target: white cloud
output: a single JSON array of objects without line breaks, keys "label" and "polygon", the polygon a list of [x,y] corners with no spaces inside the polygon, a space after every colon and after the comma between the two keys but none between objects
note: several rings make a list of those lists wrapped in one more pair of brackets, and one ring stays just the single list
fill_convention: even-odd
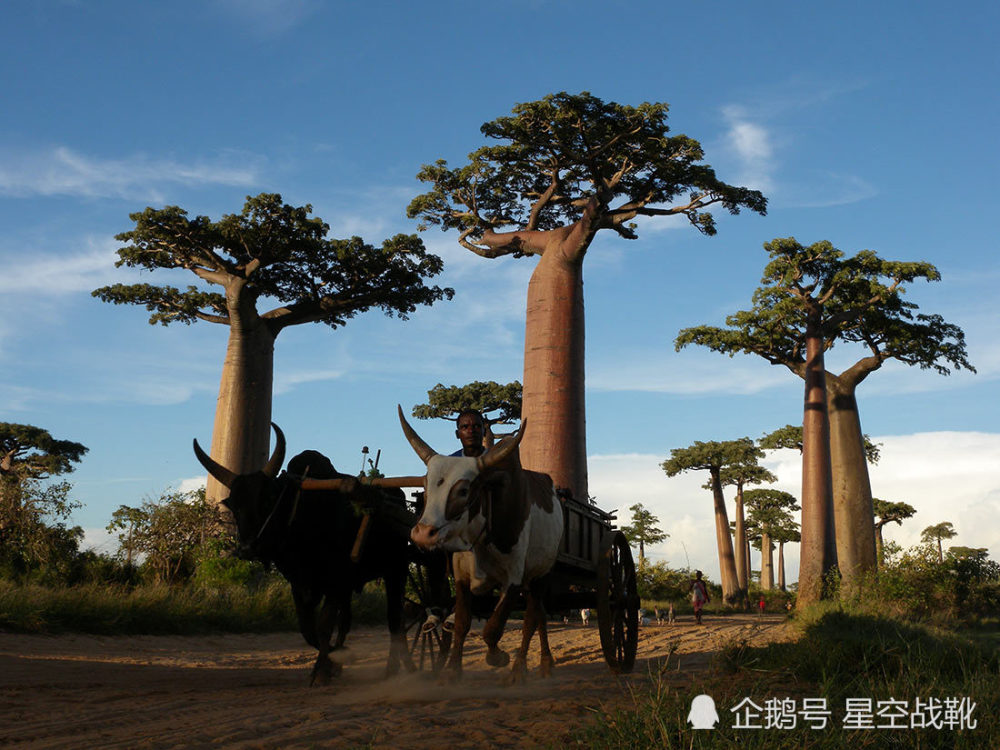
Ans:
[{"label": "white cloud", "polygon": [[206,484],[206,475],[201,475],[199,476],[183,479],[177,483],[178,491],[183,493],[190,492],[205,488]]},{"label": "white cloud", "polygon": [[[899,526],[886,526],[884,536],[906,547],[919,543],[920,530],[943,521],[952,521],[958,533],[952,544],[988,548],[993,559],[1000,557],[1000,519],[996,512],[1000,498],[1000,433],[941,432],[894,436],[873,436],[874,441],[882,444],[880,463],[870,469],[874,496],[887,500],[908,502],[918,510],[916,515]],[[630,522],[629,506],[638,502],[660,519],[660,528],[672,536],[647,552],[653,560],[666,560],[671,567],[698,567],[714,580],[720,580],[711,493],[701,486],[707,481],[707,472],[690,472],[668,479],[659,465],[667,456],[650,454],[589,455],[589,490],[603,510],[618,510],[618,527]],[[772,453],[764,463],[780,479],[774,486],[799,497],[801,488],[801,463],[797,451],[785,450]],[[798,569],[798,544],[787,545],[785,559],[787,581],[794,582]],[[727,509],[733,521],[732,490],[727,490]],[[752,567],[759,569],[759,552],[752,551]]]},{"label": "white cloud", "polygon": [[719,355],[710,352],[707,357],[695,352],[679,354],[665,353],[649,354],[648,349],[628,352],[620,351],[602,361],[587,364],[587,389],[595,391],[633,391],[698,395],[721,393],[748,395],[788,384],[795,377],[785,368],[772,366],[746,357],[724,362]]},{"label": "white cloud", "polygon": [[264,36],[269,36],[282,33],[298,25],[322,6],[315,0],[214,0],[213,5],[228,16],[251,28],[255,32]]},{"label": "white cloud", "polygon": [[171,159],[152,159],[142,154],[116,159],[105,159],[85,156],[63,145],[42,151],[0,152],[0,195],[16,197],[67,195],[93,197],[141,198],[156,201],[162,200],[161,188],[165,183],[188,186],[219,184],[223,185],[246,186],[254,184],[258,178],[255,158],[249,158],[247,154],[231,155],[220,159],[185,164]]},{"label": "white cloud", "polygon": [[776,167],[774,150],[771,143],[772,138],[767,129],[758,122],[754,122],[744,108],[733,105],[723,108],[723,115],[728,123],[726,138],[727,146],[740,162],[741,171],[736,182],[767,192],[773,189],[773,173]]},{"label": "white cloud", "polygon": [[109,238],[85,238],[83,242],[84,247],[76,252],[64,255],[27,252],[19,256],[16,262],[6,263],[4,273],[0,278],[0,294],[58,295],[88,292],[97,287],[113,282],[111,276],[125,276],[123,272],[115,268],[117,244]]},{"label": "white cloud", "polygon": [[297,385],[306,383],[323,382],[341,378],[345,373],[345,369],[322,369],[318,370],[305,370],[289,373],[280,372],[275,374],[273,391],[275,395],[289,392]]}]

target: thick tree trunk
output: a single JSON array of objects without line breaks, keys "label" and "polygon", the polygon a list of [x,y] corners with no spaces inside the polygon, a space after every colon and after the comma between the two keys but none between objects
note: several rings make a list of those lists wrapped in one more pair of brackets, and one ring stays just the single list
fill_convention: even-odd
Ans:
[{"label": "thick tree trunk", "polygon": [[786,589],[785,571],[783,550],[784,548],[784,542],[779,542],[778,553],[778,586],[780,590],[785,591]]},{"label": "thick tree trunk", "polygon": [[549,474],[557,487],[567,487],[578,500],[586,501],[588,494],[585,405],[584,312],[582,254],[572,259],[558,247],[552,247],[542,255],[533,273],[528,287],[525,341],[522,416],[529,423],[520,447],[522,466]]},{"label": "thick tree trunk", "polygon": [[734,604],[742,598],[744,593],[739,585],[736,569],[734,550],[720,477],[718,470],[712,470],[711,484],[713,493],[721,583],[724,600],[730,604]]},{"label": "thick tree trunk", "polygon": [[736,514],[734,534],[735,538],[735,562],[738,586],[743,592],[748,591],[749,577],[749,562],[748,543],[746,535],[744,505],[742,491],[742,487],[738,485],[736,499]]},{"label": "thick tree trunk", "polygon": [[[266,324],[254,315],[231,316],[230,334],[222,374],[213,430],[211,456],[218,463],[236,473],[243,474],[257,471],[265,465],[269,455],[273,371],[274,335]],[[205,497],[212,503],[217,503],[228,496],[230,491],[209,475]],[[239,325],[240,320],[246,320],[245,324]]]},{"label": "thick tree trunk", "polygon": [[770,590],[774,589],[773,572],[773,546],[769,534],[762,532],[761,539],[761,589]]},{"label": "thick tree trunk", "polygon": [[832,514],[832,474],[829,443],[829,424],[826,398],[823,341],[818,322],[818,314],[811,313],[806,336],[805,388],[803,425],[800,569],[799,573],[798,606],[805,607],[820,600],[824,593],[824,578],[836,565],[836,550]]},{"label": "thick tree trunk", "polygon": [[862,432],[855,395],[855,385],[850,379],[837,377],[826,373],[827,400],[830,428],[830,446],[833,486],[833,497],[838,565],[842,578],[842,585],[849,589],[855,586],[865,574],[876,570],[876,549],[872,495]]}]

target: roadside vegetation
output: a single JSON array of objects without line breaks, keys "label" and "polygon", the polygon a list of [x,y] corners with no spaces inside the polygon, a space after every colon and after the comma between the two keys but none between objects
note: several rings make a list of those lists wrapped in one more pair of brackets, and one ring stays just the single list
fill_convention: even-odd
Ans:
[{"label": "roadside vegetation", "polygon": [[[979,549],[953,547],[940,556],[936,539],[905,551],[886,543],[884,565],[858,587],[838,592],[836,579],[828,583],[835,596],[808,608],[795,610],[789,620],[800,633],[799,639],[756,648],[749,645],[751,633],[719,654],[710,672],[680,685],[669,660],[660,665],[648,690],[636,693],[633,708],[603,713],[575,734],[570,746],[596,748],[809,748],[995,748],[1000,726],[995,707],[1000,704],[1000,566]],[[670,584],[677,596],[684,573],[653,565],[638,574],[644,607],[656,606],[648,594]],[[695,697],[711,695],[719,719],[713,731],[693,729],[689,717]],[[826,727],[807,720],[805,709],[822,699],[830,713]],[[777,598],[786,592],[768,591],[768,612],[780,611]],[[691,611],[686,602],[674,608],[679,614]]]},{"label": "roadside vegetation", "polygon": [[[210,632],[269,632],[298,630],[290,588],[281,575],[259,563],[233,557],[234,542],[220,523],[216,509],[205,501],[204,491],[188,492],[167,491],[157,499],[147,499],[135,507],[121,506],[113,515],[107,529],[118,537],[118,549],[114,555],[79,549],[83,530],[65,523],[73,504],[68,499],[69,484],[62,483],[45,488],[33,481],[16,483],[5,477],[4,545],[0,545],[0,631],[31,633],[81,632],[108,635],[145,634],[198,634]],[[384,621],[384,593],[375,585],[356,595],[352,611],[355,623],[372,624]]]}]

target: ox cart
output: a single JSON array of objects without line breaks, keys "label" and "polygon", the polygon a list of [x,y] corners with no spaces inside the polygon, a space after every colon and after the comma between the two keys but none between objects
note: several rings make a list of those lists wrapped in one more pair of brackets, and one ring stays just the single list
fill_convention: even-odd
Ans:
[{"label": "ox cart", "polygon": [[[564,531],[556,561],[551,573],[546,609],[550,613],[596,609],[599,635],[605,660],[613,673],[629,673],[633,668],[638,644],[639,610],[635,568],[629,545],[623,533],[613,528],[614,514],[578,500],[568,493],[561,491]],[[439,553],[427,553],[412,545],[407,624],[411,653],[422,669],[427,662],[435,672],[443,665],[451,639],[446,617],[452,605],[446,578],[446,563]],[[398,508],[369,508],[366,512],[396,526],[401,534],[407,534],[420,515],[423,493],[416,491],[405,512]],[[476,615],[487,616],[496,604],[496,597],[478,596],[473,598]],[[413,487],[422,485],[420,476],[373,481],[383,486]],[[363,533],[367,523],[363,521],[357,544],[363,544]]]},{"label": "ox cart", "polygon": [[551,574],[550,597],[547,606],[548,611],[596,609],[602,649],[609,668],[615,673],[628,673],[633,669],[637,649],[639,597],[637,591],[635,566],[627,540],[622,532],[613,528],[614,514],[606,512],[593,505],[579,501],[567,493],[560,493],[564,519],[564,532],[556,562]]}]

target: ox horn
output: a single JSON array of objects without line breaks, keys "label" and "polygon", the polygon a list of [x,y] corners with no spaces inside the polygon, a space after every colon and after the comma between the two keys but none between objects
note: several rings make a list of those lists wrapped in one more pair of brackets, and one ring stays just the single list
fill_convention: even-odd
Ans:
[{"label": "ox horn", "polygon": [[[205,469],[217,480],[229,489],[238,475],[215,461],[203,451],[195,438],[193,445],[196,456]],[[276,477],[283,463],[286,444],[283,433],[276,424],[270,423],[276,433],[276,443],[275,450],[262,470],[265,475],[272,479]]]},{"label": "ox horn", "polygon": [[193,444],[194,451],[199,461],[212,477],[231,490],[233,483],[237,476],[235,473],[227,469],[216,462],[201,449],[196,439],[194,439]]},{"label": "ox horn", "polygon": [[277,476],[283,464],[286,446],[285,438],[282,431],[273,421],[271,425],[275,431],[276,437],[276,443],[274,451],[262,471],[268,478],[273,479]]},{"label": "ox horn", "polygon": [[506,439],[502,441],[494,448],[479,457],[477,461],[477,468],[481,472],[499,465],[517,449],[523,437],[527,420],[522,418],[521,424],[517,432],[513,435],[511,439]]},{"label": "ox horn", "polygon": [[435,451],[421,439],[405,419],[401,406],[397,405],[399,419],[404,433],[411,446],[426,465],[432,456],[438,455]]}]

